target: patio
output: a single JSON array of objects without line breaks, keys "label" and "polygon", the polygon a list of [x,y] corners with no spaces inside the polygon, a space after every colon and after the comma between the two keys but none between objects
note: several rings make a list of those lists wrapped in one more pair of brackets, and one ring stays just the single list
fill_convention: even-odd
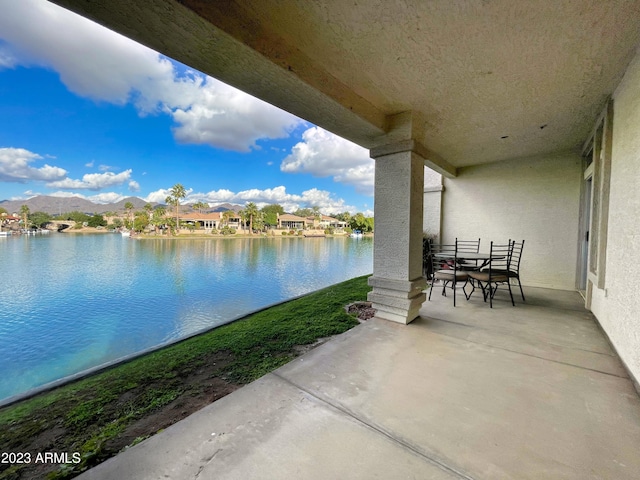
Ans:
[{"label": "patio", "polygon": [[[117,2],[78,0],[51,0],[86,17],[368,150],[374,171],[375,247],[370,297],[379,318],[403,324],[412,322],[421,311],[435,317],[436,305],[423,306],[422,243],[424,233],[434,234],[442,243],[452,243],[455,238],[483,240],[481,252],[490,240],[527,239],[522,266],[528,286],[585,293],[584,307],[596,317],[637,383],[640,376],[639,298],[632,287],[640,283],[640,273],[634,267],[640,258],[640,227],[637,161],[640,148],[640,3],[634,0],[530,2],[429,2],[410,0],[394,3],[284,0],[280,2],[249,1],[207,2],[192,0],[149,0],[145,2]],[[503,341],[510,350],[550,356],[560,362],[603,360],[602,352],[556,341],[557,331],[575,341],[560,325],[546,325],[536,334],[526,331],[530,326],[518,317],[504,327],[478,328],[447,324],[447,330]],[[425,319],[399,335],[420,335]],[[458,353],[445,361],[448,370],[465,358]],[[430,335],[444,327],[432,322]],[[410,368],[400,364],[399,370],[408,375]],[[393,326],[379,326],[383,331],[396,331]],[[527,368],[518,378],[530,379]],[[481,323],[487,313],[472,317]],[[454,313],[461,316],[472,304]]]},{"label": "patio", "polygon": [[479,294],[453,308],[451,298],[442,297],[437,290],[422,307],[420,317],[407,326],[375,318],[334,339],[82,475],[82,479],[159,478],[279,478],[492,478],[602,478],[635,479],[640,468],[640,400],[624,369],[580,297],[574,292],[525,287],[528,302],[513,307],[500,291],[491,310]]}]

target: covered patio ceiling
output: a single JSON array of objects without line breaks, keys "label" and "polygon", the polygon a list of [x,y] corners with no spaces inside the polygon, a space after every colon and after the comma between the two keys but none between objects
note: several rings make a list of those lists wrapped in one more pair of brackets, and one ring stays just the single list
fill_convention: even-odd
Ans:
[{"label": "covered patio ceiling", "polygon": [[139,3],[126,0],[52,0],[171,57],[370,149],[388,142],[389,116],[410,110],[413,114],[412,137],[428,149],[432,161],[453,175],[458,167],[577,149],[586,138],[597,115],[617,85],[640,40],[640,3],[636,0],[546,0],[404,1],[366,0],[362,1],[254,0],[218,1],[190,0],[148,0]]}]

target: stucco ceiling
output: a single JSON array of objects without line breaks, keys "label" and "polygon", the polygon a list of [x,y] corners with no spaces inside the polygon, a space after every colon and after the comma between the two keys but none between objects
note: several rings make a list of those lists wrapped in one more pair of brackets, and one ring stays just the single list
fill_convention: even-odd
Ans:
[{"label": "stucco ceiling", "polygon": [[640,2],[636,0],[440,0],[436,1],[338,0],[248,0],[226,1],[183,0],[148,0],[140,3],[121,0],[54,0],[59,3],[170,56],[367,147],[379,146],[389,125],[389,116],[412,110],[414,137],[428,149],[455,167],[576,149],[586,140],[595,119],[620,80],[640,41]]}]

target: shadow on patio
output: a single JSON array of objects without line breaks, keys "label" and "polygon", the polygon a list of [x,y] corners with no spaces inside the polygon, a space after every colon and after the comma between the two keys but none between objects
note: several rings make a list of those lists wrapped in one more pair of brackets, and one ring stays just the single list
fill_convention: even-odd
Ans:
[{"label": "shadow on patio", "polygon": [[338,337],[84,474],[81,478],[214,478],[218,479],[277,478],[364,478],[491,478],[575,478],[632,479],[640,469],[640,400],[618,359],[577,293],[526,287],[527,303],[518,302],[515,308],[499,292],[492,311],[479,294],[453,308],[451,300],[434,291],[431,302],[425,302],[421,317],[407,326],[374,319]]}]

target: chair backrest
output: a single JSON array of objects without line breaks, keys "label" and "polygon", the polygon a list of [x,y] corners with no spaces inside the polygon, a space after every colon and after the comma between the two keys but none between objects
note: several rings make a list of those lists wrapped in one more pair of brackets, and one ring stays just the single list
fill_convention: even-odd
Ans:
[{"label": "chair backrest", "polygon": [[525,240],[521,242],[512,241],[512,250],[510,268],[511,271],[517,274],[519,274],[520,263]]},{"label": "chair backrest", "polygon": [[447,245],[435,244],[431,246],[430,256],[432,269],[430,273],[432,274],[440,270],[456,270],[456,245]]},{"label": "chair backrest", "polygon": [[475,240],[459,240],[456,238],[457,252],[477,253],[479,252],[480,244],[480,237],[477,241]]},{"label": "chair backrest", "polygon": [[505,272],[509,270],[512,257],[512,250],[513,244],[509,238],[508,244],[497,244],[492,241],[490,247],[490,257],[489,270]]}]

